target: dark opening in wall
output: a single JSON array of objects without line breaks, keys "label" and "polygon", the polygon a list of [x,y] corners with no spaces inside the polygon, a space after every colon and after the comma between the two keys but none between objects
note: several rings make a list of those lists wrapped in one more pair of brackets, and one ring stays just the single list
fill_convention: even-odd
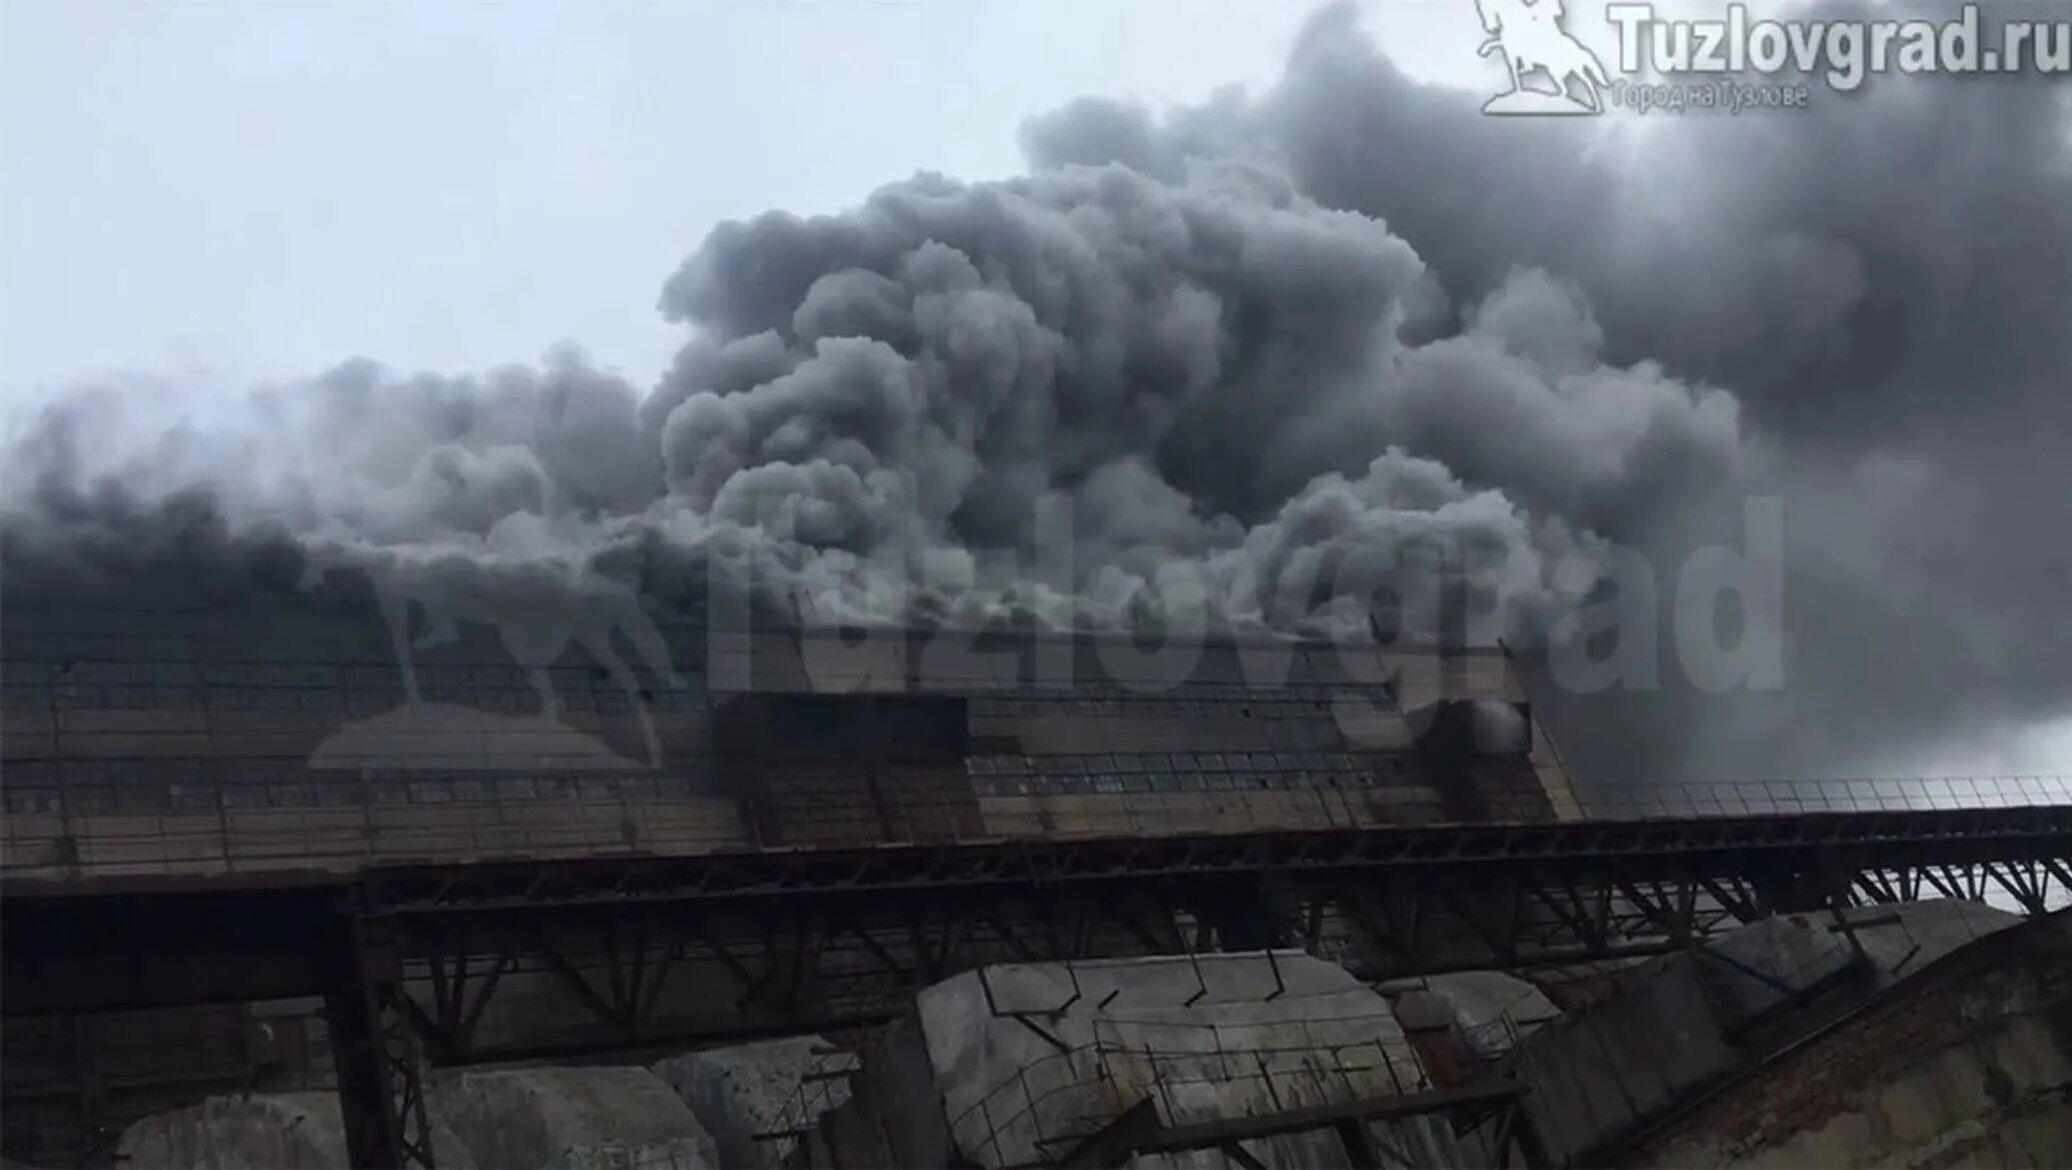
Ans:
[{"label": "dark opening in wall", "polygon": [[[937,696],[898,696],[873,700],[866,709],[865,718],[868,732],[865,746],[880,758],[897,762],[934,763],[959,763],[971,753],[967,702],[963,697]],[[868,735],[877,737],[874,744]]]},{"label": "dark opening in wall", "polygon": [[896,695],[775,695],[764,698],[762,754],[768,759],[830,762],[867,759],[909,763],[949,763],[962,761],[971,751],[967,705],[963,697]]},{"label": "dark opening in wall", "polygon": [[808,695],[777,695],[765,699],[762,754],[771,758],[834,761],[861,757],[863,750],[863,723],[860,703],[848,696]]}]

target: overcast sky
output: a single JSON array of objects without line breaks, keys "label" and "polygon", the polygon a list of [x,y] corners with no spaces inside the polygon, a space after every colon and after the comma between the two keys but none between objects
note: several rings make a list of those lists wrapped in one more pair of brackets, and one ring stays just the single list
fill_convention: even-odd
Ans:
[{"label": "overcast sky", "polygon": [[[1198,100],[1222,85],[1266,86],[1311,6],[1292,0],[926,0],[512,2],[126,3],[0,0],[0,388],[11,393],[114,367],[242,381],[303,375],[358,354],[406,368],[466,369],[533,358],[567,340],[646,385],[682,339],[653,310],[660,283],[716,222],[777,207],[808,213],[851,206],[877,185],[925,168],[974,179],[1018,170],[1017,129],[1025,118],[1083,94],[1127,95],[1157,105]],[[1377,0],[1368,21],[1415,73],[1476,71],[1474,10],[1467,0]]]}]

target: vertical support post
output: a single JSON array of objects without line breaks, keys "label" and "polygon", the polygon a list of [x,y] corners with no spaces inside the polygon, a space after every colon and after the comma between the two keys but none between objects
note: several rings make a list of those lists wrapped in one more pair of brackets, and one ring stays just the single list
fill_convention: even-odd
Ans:
[{"label": "vertical support post", "polygon": [[75,1011],[68,1014],[66,1023],[73,1062],[74,1083],[82,1148],[92,1150],[100,1148],[110,1137],[104,1126],[105,1104],[103,1079],[99,1069],[95,1030],[91,1027],[88,1016]]},{"label": "vertical support post", "polygon": [[[1552,1156],[1533,1119],[1523,1097],[1513,1101],[1509,1107],[1511,1112],[1508,1134],[1510,1144],[1514,1147],[1525,1170],[1540,1170],[1553,1165]],[[1500,1144],[1496,1155],[1504,1159],[1505,1150]]]},{"label": "vertical support post", "polygon": [[1347,1165],[1355,1170],[1376,1170],[1383,1165],[1370,1132],[1364,1122],[1354,1117],[1337,1121],[1334,1126],[1347,1158]]},{"label": "vertical support post", "polygon": [[350,1161],[355,1170],[435,1170],[419,1053],[403,1003],[401,956],[394,937],[349,906],[340,915],[331,981],[324,991],[325,1013],[336,1069],[341,1110]]},{"label": "vertical support post", "polygon": [[893,844],[902,840],[900,830],[912,828],[899,824],[886,797],[883,783],[888,760],[890,731],[885,725],[884,705],[873,698],[864,698],[858,704],[856,711],[859,756],[866,793],[879,828],[879,841]]}]

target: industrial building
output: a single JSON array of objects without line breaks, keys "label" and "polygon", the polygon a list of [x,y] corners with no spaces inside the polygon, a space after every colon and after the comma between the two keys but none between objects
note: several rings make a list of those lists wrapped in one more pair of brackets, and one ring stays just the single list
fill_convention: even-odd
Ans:
[{"label": "industrial building", "polygon": [[[11,598],[0,631],[4,692],[5,1154],[30,1166],[212,1165],[229,1156],[293,1165],[517,1165],[579,1149],[595,1165],[1123,1165],[1130,1157],[1247,1165],[1266,1140],[1275,1165],[1578,1164],[1617,1151],[1679,1151],[1709,1124],[1686,1099],[1722,1086],[1903,983],[1861,949],[1881,926],[1854,906],[1987,896],[2037,916],[2063,901],[2072,836],[2066,793],[2015,788],[1976,802],[1836,799],[1788,790],[1700,810],[1622,804],[1574,780],[1503,648],[1223,636],[1195,640],[1008,630],[711,628],[638,602],[595,620],[360,587],[336,575],[231,607],[138,596],[117,607]],[[1633,996],[1673,992],[1713,1006],[1663,1016],[1719,1033],[1694,1061],[1620,1116],[1560,1097],[1574,1054],[1540,1047]],[[1061,1133],[975,1131],[922,1074],[976,1102],[1042,1070],[1075,1105]],[[1477,1025],[1512,1029],[1500,1046],[1454,1038],[1478,970],[1538,1003],[1529,1037],[1504,1010]],[[2018,930],[1959,913],[1965,940],[2020,936],[2041,969],[2064,953],[2044,920]],[[1783,914],[1820,940],[1738,956],[1727,944]],[[1739,971],[1779,1002],[1735,1015],[1719,1006],[1719,971]],[[1192,1056],[1136,1059],[1147,1027]],[[1334,1061],[1335,1088],[1299,1090],[1323,1052]],[[980,1033],[934,1021],[986,1005]],[[1239,1073],[1225,1043],[1267,1063]],[[1023,1126],[1060,1122],[1032,1105]]]}]

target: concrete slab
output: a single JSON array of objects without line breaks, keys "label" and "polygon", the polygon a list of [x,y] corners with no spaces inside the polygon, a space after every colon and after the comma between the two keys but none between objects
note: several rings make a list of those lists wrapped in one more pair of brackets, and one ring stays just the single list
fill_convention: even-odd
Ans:
[{"label": "concrete slab", "polygon": [[689,1109],[664,1081],[644,1068],[546,1068],[465,1072],[437,1080],[430,1096],[476,1166],[506,1170],[600,1170],[637,1166],[644,1170],[714,1170],[720,1163],[712,1140]]},{"label": "concrete slab", "polygon": [[[1293,951],[991,967],[953,977],[918,993],[913,1013],[867,1050],[851,1103],[833,1114],[828,1136],[809,1139],[792,1165],[853,1167],[961,1164],[1004,1166],[1050,1164],[1127,1110],[1148,1101],[1167,1125],[1213,1122],[1416,1091],[1430,1087],[1422,1066],[1385,999],[1334,964]],[[1312,1132],[1248,1141],[1245,1149],[1264,1166],[1344,1167],[1348,1156],[1334,1133]],[[1140,1159],[1133,1166],[1223,1167],[1223,1153]],[[1443,1135],[1419,1134],[1418,1149]]]},{"label": "concrete slab", "polygon": [[806,1035],[681,1055],[656,1063],[651,1070],[672,1088],[715,1142],[720,1165],[728,1170],[754,1170],[777,1165],[791,1143],[755,1140],[756,1134],[811,1126],[821,1114],[849,1099],[848,1073],[858,1065],[854,1055],[837,1049],[820,1036]]},{"label": "concrete slab", "polygon": [[[133,1124],[118,1141],[115,1163],[130,1170],[347,1170],[350,1165],[338,1099],[333,1092],[211,1097],[200,1104],[148,1117]],[[474,1170],[477,1165],[451,1131],[434,1119],[433,1154],[442,1170]]]}]

